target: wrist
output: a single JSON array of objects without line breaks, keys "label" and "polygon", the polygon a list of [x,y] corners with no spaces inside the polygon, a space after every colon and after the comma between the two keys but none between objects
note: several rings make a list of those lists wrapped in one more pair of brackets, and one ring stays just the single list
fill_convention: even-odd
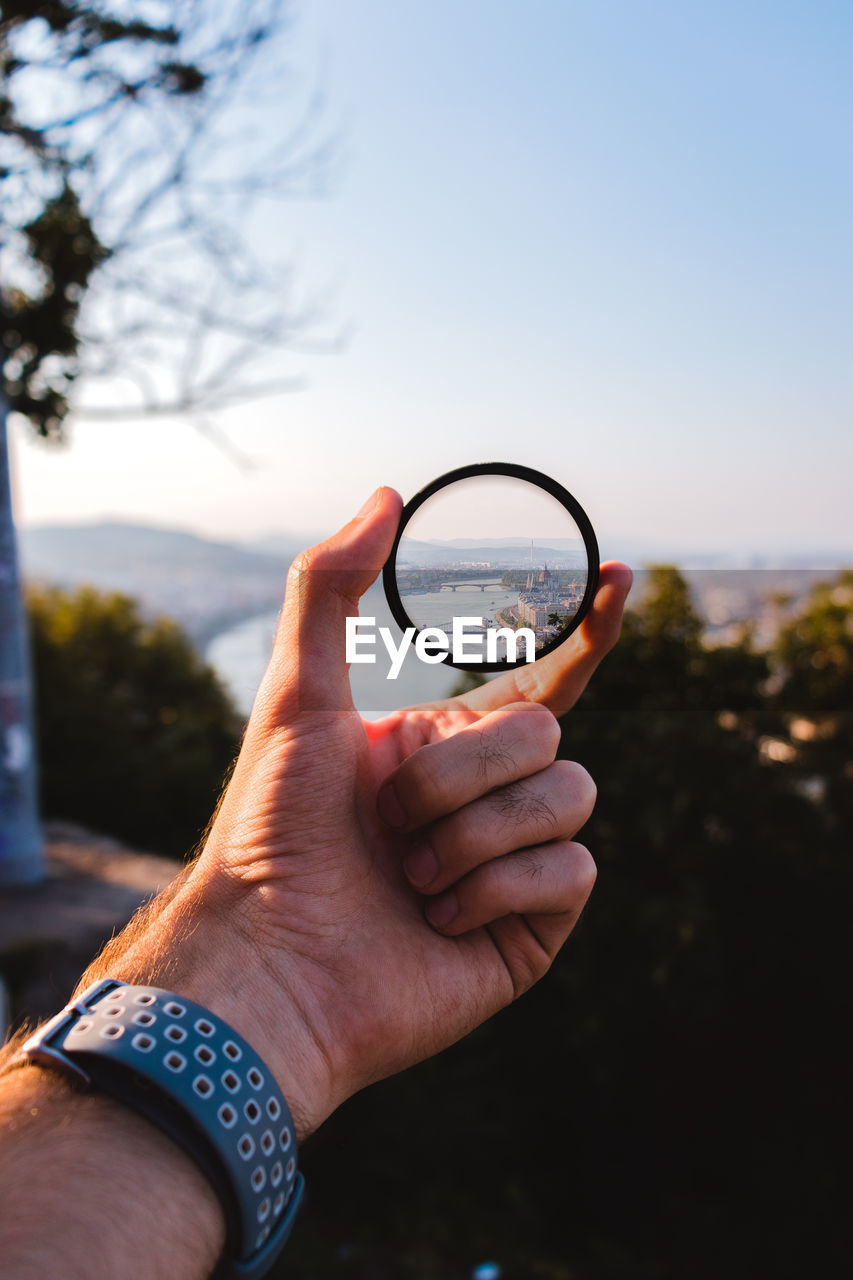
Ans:
[{"label": "wrist", "polygon": [[341,1099],[335,1097],[328,1064],[313,1032],[307,1010],[280,971],[280,952],[270,953],[259,943],[247,921],[245,888],[235,884],[224,873],[197,866],[161,911],[151,916],[142,932],[126,947],[110,947],[80,983],[85,986],[96,977],[109,976],[129,982],[157,985],[197,1002],[226,1022],[248,1042],[272,1072],[289,1105],[300,1142],[320,1125]]}]

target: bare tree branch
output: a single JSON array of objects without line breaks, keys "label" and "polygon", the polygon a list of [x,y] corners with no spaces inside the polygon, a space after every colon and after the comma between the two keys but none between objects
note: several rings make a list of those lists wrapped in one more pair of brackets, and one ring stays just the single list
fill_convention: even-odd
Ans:
[{"label": "bare tree branch", "polygon": [[[174,0],[148,0],[145,22],[119,26],[95,5],[71,2],[81,21],[50,32],[24,52],[22,21],[0,24],[0,55],[13,70],[5,139],[0,145],[0,203],[19,212],[0,248],[0,265],[4,270],[3,324],[12,341],[5,371],[11,402],[45,435],[57,435],[72,404],[81,417],[115,420],[121,417],[182,416],[215,441],[220,437],[211,417],[220,409],[302,387],[304,380],[274,367],[284,353],[314,354],[340,350],[343,334],[330,329],[327,297],[297,301],[293,266],[270,263],[252,241],[253,218],[260,202],[304,198],[321,190],[340,148],[337,137],[325,127],[326,96],[316,88],[276,136],[271,136],[272,113],[256,114],[259,85],[278,84],[280,49],[292,22],[289,0]],[[34,235],[45,235],[38,213],[58,200],[51,227],[76,224],[92,238],[94,254],[78,284],[63,281],[54,250],[34,250]],[[130,401],[105,408],[86,402],[96,380],[126,382]],[[38,338],[42,314],[55,326],[49,341]],[[58,288],[69,298],[66,335]]]}]

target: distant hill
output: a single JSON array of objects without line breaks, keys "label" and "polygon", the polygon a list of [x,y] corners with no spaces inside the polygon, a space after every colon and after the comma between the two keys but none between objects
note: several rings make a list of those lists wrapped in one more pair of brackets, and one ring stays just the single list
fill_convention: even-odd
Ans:
[{"label": "distant hill", "polygon": [[[413,564],[421,566],[444,566],[457,561],[484,561],[500,567],[523,567],[529,565],[531,560],[530,542],[516,539],[484,539],[478,543],[464,538],[445,542],[433,541],[427,542],[404,537],[400,543],[397,558],[400,564]],[[587,562],[585,550],[582,543],[565,539],[558,539],[549,545],[534,544],[534,564],[539,568],[543,561],[554,567],[585,567]]]},{"label": "distant hill", "polygon": [[261,552],[254,548],[244,548],[233,543],[210,540],[185,530],[164,528],[118,521],[105,521],[89,525],[47,525],[23,530],[21,534],[22,552],[26,566],[40,572],[49,568],[78,577],[90,567],[124,566],[128,561],[145,561],[175,556],[183,563],[215,567],[226,572],[238,572],[257,567]]},{"label": "distant hill", "polygon": [[295,557],[307,548],[319,542],[332,531],[328,530],[324,533],[317,533],[313,535],[301,535],[290,533],[272,533],[251,539],[239,544],[247,550],[267,555],[272,555],[285,558],[289,564]]},{"label": "distant hill", "polygon": [[[467,549],[475,547],[498,548],[524,548],[529,555],[531,537],[517,536],[519,537],[481,538],[429,539],[429,545],[441,548],[463,548]],[[535,549],[546,543],[549,547],[564,550],[577,550],[583,546],[582,538],[533,538]]]},{"label": "distant hill", "polygon": [[190,532],[115,521],[87,525],[54,525],[25,529],[19,534],[24,577],[65,587],[88,583],[102,590],[120,591],[138,598],[147,614],[165,613],[177,619],[200,644],[237,619],[278,607],[282,601],[286,571],[292,556],[284,554],[268,554],[233,544],[206,539]]}]

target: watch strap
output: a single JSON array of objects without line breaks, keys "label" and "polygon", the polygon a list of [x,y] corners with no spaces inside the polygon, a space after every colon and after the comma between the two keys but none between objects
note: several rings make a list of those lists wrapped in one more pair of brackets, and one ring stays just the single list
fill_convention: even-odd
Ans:
[{"label": "watch strap", "polygon": [[286,1243],[305,1184],[298,1171],[295,1127],[287,1103],[271,1072],[247,1042],[215,1014],[188,999],[156,987],[131,985],[109,978],[92,985],[23,1044],[22,1057],[62,1071],[83,1084],[93,1084],[135,1109],[165,1131],[190,1155],[211,1182],[223,1206],[226,1223],[226,1253],[217,1275],[253,1280],[265,1274]]}]

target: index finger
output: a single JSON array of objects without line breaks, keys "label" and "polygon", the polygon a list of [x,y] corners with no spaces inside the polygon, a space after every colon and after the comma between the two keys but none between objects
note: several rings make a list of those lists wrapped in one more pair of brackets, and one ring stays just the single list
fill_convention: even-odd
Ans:
[{"label": "index finger", "polygon": [[558,717],[565,713],[578,699],[596,668],[617,641],[620,633],[624,604],[634,579],[631,569],[621,562],[611,561],[601,566],[598,588],[591,610],[578,629],[554,651],[541,659],[520,666],[456,699],[480,717],[510,703],[523,701],[540,703]]}]

